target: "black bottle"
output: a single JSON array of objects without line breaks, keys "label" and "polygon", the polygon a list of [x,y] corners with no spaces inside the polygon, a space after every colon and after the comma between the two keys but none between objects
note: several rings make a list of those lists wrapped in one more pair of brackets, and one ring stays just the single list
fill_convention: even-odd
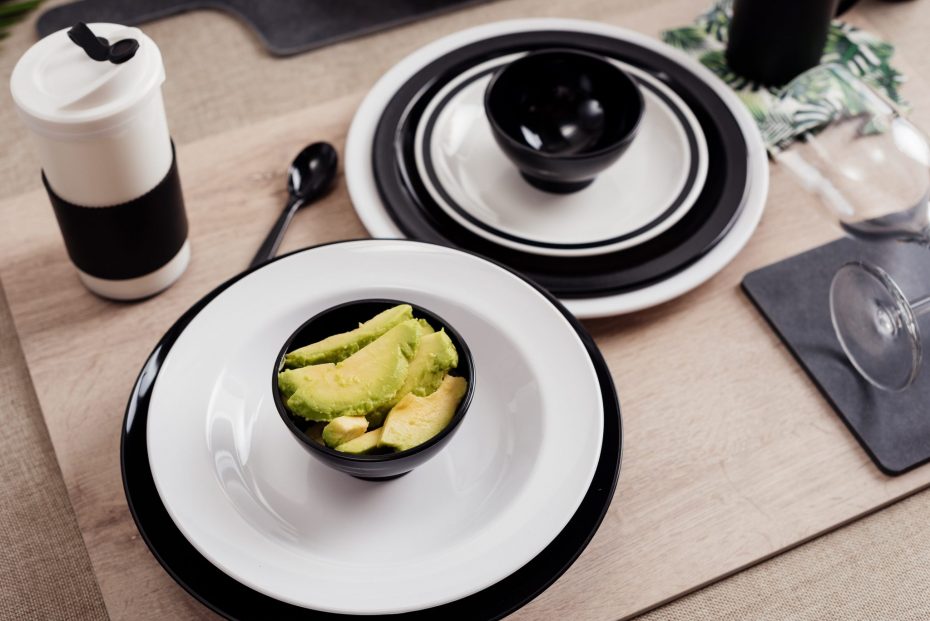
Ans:
[{"label": "black bottle", "polygon": [[735,0],[729,31],[729,39],[726,54],[728,65],[734,72],[753,81],[770,86],[779,86],[785,84],[801,73],[819,64],[826,41],[831,19],[836,13],[839,0]]}]

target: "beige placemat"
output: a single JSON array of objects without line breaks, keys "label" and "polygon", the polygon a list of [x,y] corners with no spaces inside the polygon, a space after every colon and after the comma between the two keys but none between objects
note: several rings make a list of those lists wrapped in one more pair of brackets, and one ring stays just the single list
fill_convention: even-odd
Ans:
[{"label": "beige placemat", "polygon": [[7,619],[33,619],[86,621],[108,618],[65,487],[31,383],[3,289],[0,284],[0,617]]}]

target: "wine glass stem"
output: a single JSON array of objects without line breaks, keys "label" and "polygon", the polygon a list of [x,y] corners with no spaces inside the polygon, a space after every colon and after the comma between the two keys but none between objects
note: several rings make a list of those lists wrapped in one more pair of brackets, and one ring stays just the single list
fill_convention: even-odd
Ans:
[{"label": "wine glass stem", "polygon": [[930,312],[930,295],[928,295],[911,302],[911,308],[915,317],[921,316]]}]

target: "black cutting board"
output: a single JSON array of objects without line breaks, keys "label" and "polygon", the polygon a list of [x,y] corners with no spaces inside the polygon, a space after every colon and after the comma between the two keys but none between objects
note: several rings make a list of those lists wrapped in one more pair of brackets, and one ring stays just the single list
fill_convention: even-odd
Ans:
[{"label": "black cutting board", "polygon": [[919,321],[923,333],[924,357],[920,371],[914,383],[902,392],[888,392],[875,388],[860,376],[849,363],[834,332],[829,311],[829,289],[832,278],[838,268],[848,261],[865,260],[880,266],[896,279],[905,295],[913,299],[930,291],[930,252],[918,244],[890,242],[860,242],[849,239],[841,239],[750,273],[743,278],[743,289],[775,330],[877,466],[886,474],[897,475],[930,461],[930,357],[926,354],[930,346],[930,324]]},{"label": "black cutting board", "polygon": [[399,25],[427,16],[489,0],[131,0],[80,0],[46,10],[37,21],[38,34],[44,36],[79,22],[107,22],[128,25],[136,25],[186,11],[201,9],[213,9],[230,13],[250,25],[270,53],[281,56],[292,55],[346,39]]}]

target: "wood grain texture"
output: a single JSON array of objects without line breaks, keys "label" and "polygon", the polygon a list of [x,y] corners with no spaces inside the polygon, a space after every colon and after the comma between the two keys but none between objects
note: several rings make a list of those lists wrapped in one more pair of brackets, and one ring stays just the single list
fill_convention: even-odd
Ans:
[{"label": "wood grain texture", "polygon": [[[740,257],[707,284],[677,300],[645,312],[587,323],[613,372],[624,411],[625,451],[620,485],[604,524],[579,561],[550,589],[513,618],[620,619],[652,607],[786,549],[930,484],[930,470],[924,468],[894,479],[880,475],[777,338],[737,288],[744,273],[834,238],[838,231],[817,214],[810,198],[783,172],[773,167],[770,197],[762,224]],[[118,459],[120,424],[132,381],[155,342],[181,312],[216,285],[245,267],[284,201],[284,168],[294,153],[309,140],[328,139],[341,150],[352,113],[371,82],[367,80],[297,112],[179,147],[178,156],[191,224],[194,260],[180,282],[159,297],[137,304],[116,304],[97,299],[81,287],[67,259],[46,196],[36,191],[0,204],[0,273],[33,380],[107,607],[114,619],[193,619],[213,616],[172,582],[141,543],[127,510],[121,487]],[[904,93],[914,102],[916,121],[930,127],[930,60],[919,27],[930,20],[930,5],[916,2],[904,8],[908,19],[885,17],[866,6],[869,27],[900,44],[898,62],[912,78]],[[700,0],[559,2],[546,11],[599,19],[649,33],[687,21],[705,4]],[[384,34],[400,46],[385,51],[382,35],[342,45],[344,52],[362,55],[374,48],[389,55],[376,61],[386,66],[427,39],[464,26],[526,12],[527,2],[501,2]],[[366,236],[340,182],[334,194],[297,216],[282,251],[333,240]]]}]

